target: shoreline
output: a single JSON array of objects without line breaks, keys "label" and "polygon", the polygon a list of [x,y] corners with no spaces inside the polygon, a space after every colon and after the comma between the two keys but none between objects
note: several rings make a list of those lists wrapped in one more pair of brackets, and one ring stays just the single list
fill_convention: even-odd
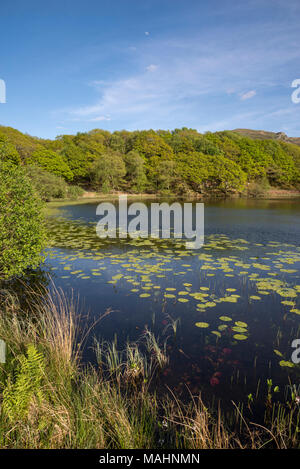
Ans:
[{"label": "shoreline", "polygon": [[118,199],[119,196],[126,195],[130,199],[147,199],[170,198],[176,197],[180,199],[184,199],[186,198],[198,200],[216,200],[227,199],[262,200],[268,200],[293,199],[300,198],[300,191],[295,190],[291,190],[271,188],[266,193],[256,197],[239,194],[232,194],[227,196],[205,195],[200,194],[180,195],[174,193],[166,194],[153,194],[143,193],[135,194],[123,192],[118,192],[105,194],[92,191],[87,191],[80,197],[76,199],[71,199],[65,198],[59,199],[55,199],[46,202],[47,205],[51,205],[52,207],[64,205],[73,205],[100,202],[107,199],[111,200]]}]

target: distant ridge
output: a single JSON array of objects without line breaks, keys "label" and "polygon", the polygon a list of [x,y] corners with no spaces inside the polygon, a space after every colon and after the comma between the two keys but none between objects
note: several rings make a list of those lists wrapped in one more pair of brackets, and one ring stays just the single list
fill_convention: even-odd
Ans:
[{"label": "distant ridge", "polygon": [[289,137],[283,132],[271,132],[262,130],[242,129],[235,129],[231,132],[237,133],[243,136],[250,137],[250,138],[263,140],[266,139],[279,140],[287,143],[291,143],[300,146],[300,138],[298,137]]}]

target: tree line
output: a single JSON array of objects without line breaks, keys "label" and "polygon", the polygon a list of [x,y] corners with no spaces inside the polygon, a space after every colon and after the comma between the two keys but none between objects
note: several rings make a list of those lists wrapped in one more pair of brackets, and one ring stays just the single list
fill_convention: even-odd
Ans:
[{"label": "tree line", "polygon": [[229,131],[202,134],[193,129],[184,128],[171,131],[159,130],[131,131],[119,131],[111,132],[99,129],[73,135],[61,135],[53,140],[36,138],[22,133],[10,127],[0,127],[0,159],[18,165],[22,165],[34,184],[42,194],[43,198],[79,195],[82,188],[105,192],[120,190],[135,193],[145,192],[149,193],[206,194],[226,194],[242,192],[256,185],[261,187],[300,188],[300,148],[293,144],[275,140],[254,139]]}]

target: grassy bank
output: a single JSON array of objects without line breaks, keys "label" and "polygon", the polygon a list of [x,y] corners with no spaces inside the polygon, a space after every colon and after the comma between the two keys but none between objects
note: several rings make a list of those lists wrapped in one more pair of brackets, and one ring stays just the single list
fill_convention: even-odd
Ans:
[{"label": "grassy bank", "polygon": [[[160,374],[169,361],[164,344],[158,344],[152,333],[146,329],[138,344],[127,344],[126,350],[118,351],[116,344],[100,343],[95,344],[98,367],[83,366],[80,359],[81,350],[78,344],[78,327],[75,301],[66,301],[62,293],[55,292],[52,296],[44,292],[40,295],[32,294],[30,311],[24,311],[16,298],[7,292],[1,290],[0,337],[6,342],[7,350],[6,363],[1,365],[0,382],[1,387],[0,436],[0,448],[161,448],[165,449],[184,448],[197,449],[220,448],[290,448],[299,446],[298,433],[299,409],[294,401],[284,407],[274,404],[266,397],[265,427],[252,424],[243,416],[239,406],[233,403],[231,416],[224,417],[220,408],[209,410],[202,401],[201,396],[192,396],[189,403],[182,404],[170,389],[161,398],[154,393]],[[91,332],[86,330],[82,336]]]}]

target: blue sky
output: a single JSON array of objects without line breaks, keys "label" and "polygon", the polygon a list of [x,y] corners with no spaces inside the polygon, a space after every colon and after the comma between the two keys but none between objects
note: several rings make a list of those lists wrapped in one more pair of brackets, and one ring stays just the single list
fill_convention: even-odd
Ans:
[{"label": "blue sky", "polygon": [[0,105],[0,124],[11,126],[33,135],[52,138],[60,134],[101,128],[113,131],[123,129],[171,129],[184,126],[195,128],[202,132],[242,127],[286,132],[289,136],[300,136],[300,105],[291,101],[291,82],[300,77],[300,53],[299,34],[300,2],[296,0],[209,0],[115,0],[55,1],[50,2],[1,0],[1,44],[0,78],[6,82],[7,102]]}]

